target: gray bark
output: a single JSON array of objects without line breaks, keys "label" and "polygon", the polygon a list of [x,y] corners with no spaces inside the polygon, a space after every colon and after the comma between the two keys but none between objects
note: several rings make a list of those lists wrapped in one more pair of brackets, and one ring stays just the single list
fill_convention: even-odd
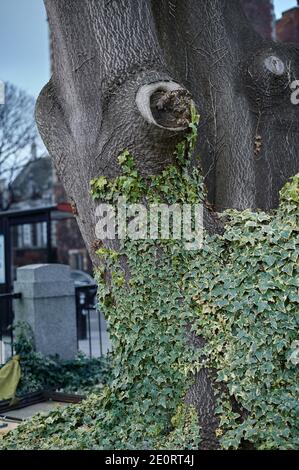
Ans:
[{"label": "gray bark", "polygon": [[[299,107],[291,104],[289,84],[299,75],[299,51],[295,46],[263,41],[247,21],[238,0],[45,0],[53,44],[53,76],[41,93],[37,104],[36,115],[38,126],[44,141],[54,161],[59,175],[71,200],[76,204],[80,228],[94,261],[93,249],[95,218],[95,205],[89,193],[89,180],[99,175],[114,177],[119,173],[117,157],[126,147],[133,153],[141,175],[157,174],[173,161],[173,150],[182,137],[191,95],[201,115],[197,148],[208,188],[209,203],[218,211],[227,208],[256,208],[269,209],[277,205],[279,190],[288,178],[298,172],[298,119]],[[158,82],[176,84],[187,91],[178,112],[173,109],[166,120],[153,112],[150,118],[136,103],[136,96],[141,88]],[[197,405],[201,422],[207,430],[202,447],[217,447],[217,442],[211,437],[217,424],[213,416],[214,401],[208,376],[204,374],[190,393],[189,400]],[[157,103],[169,91],[162,89],[152,102]],[[171,109],[173,96],[168,95],[165,99]]]}]

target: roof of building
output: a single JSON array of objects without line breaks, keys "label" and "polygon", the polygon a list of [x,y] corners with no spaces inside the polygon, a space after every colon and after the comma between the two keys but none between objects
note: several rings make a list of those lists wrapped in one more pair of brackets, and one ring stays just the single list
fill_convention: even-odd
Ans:
[{"label": "roof of building", "polygon": [[49,156],[45,156],[28,161],[24,168],[19,173],[10,186],[12,200],[9,206],[9,210],[14,211],[26,210],[42,208],[53,204],[53,168],[51,160]]}]

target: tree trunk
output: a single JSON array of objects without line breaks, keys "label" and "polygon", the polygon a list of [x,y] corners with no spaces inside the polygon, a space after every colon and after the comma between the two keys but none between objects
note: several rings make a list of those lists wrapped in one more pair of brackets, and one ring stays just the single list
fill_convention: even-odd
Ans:
[{"label": "tree trunk", "polygon": [[[298,171],[298,108],[291,103],[290,83],[299,75],[298,49],[294,46],[277,44],[262,40],[248,22],[238,0],[137,0],[63,0],[45,0],[52,37],[53,57],[53,76],[41,93],[37,105],[36,116],[39,129],[70,199],[76,204],[78,222],[93,261],[98,262],[94,252],[95,203],[90,194],[90,181],[97,176],[115,177],[119,174],[118,155],[126,148],[134,155],[141,176],[156,175],[173,162],[173,153],[188,124],[191,96],[201,116],[196,153],[200,154],[202,167],[208,191],[209,202],[217,212],[229,208],[261,208],[267,210],[278,205],[278,192],[286,180]],[[203,447],[217,447],[214,430],[217,424],[213,415],[213,392],[208,376],[203,372],[189,395],[189,400],[198,406],[201,424],[206,429]],[[159,106],[168,111],[159,114]]]}]

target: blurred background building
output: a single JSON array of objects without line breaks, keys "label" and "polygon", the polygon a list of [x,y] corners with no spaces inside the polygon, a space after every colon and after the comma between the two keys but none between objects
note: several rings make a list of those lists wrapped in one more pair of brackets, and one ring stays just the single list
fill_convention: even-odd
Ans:
[{"label": "blurred background building", "polygon": [[[276,30],[277,40],[281,42],[293,42],[299,44],[299,6],[297,6],[284,12],[281,19],[278,20],[276,24]],[[299,0],[297,0],[298,5],[299,5]]]},{"label": "blurred background building", "polygon": [[272,0],[241,0],[242,3],[247,16],[254,26],[257,32],[262,35],[266,39],[275,39],[276,35],[275,26],[275,15],[274,4]]},{"label": "blurred background building", "polygon": [[297,0],[297,6],[283,12],[282,17],[276,21],[275,14],[274,4],[273,0],[241,0],[243,4],[245,12],[257,31],[266,39],[272,39],[281,42],[293,42],[299,44],[299,0]]},{"label": "blurred background building", "polygon": [[[8,212],[18,213],[31,212],[44,208],[57,207],[60,211],[60,217],[52,219],[51,226],[51,261],[57,263],[68,264],[72,269],[85,271],[91,273],[92,269],[91,263],[76,221],[62,185],[59,181],[49,156],[37,157],[33,145],[31,158],[19,173],[5,192],[5,199],[2,203],[2,218]],[[35,264],[43,262],[47,262],[48,256],[47,226],[46,222],[35,222],[12,225],[11,240],[13,279],[16,268],[30,264]]]}]

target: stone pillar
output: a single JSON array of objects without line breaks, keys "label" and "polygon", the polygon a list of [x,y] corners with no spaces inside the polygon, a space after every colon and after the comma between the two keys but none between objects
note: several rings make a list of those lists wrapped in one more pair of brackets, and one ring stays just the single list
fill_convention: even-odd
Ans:
[{"label": "stone pillar", "polygon": [[14,301],[15,324],[20,321],[28,323],[31,327],[34,335],[36,350],[45,355],[54,355],[58,354],[61,359],[73,359],[77,352],[76,304],[75,301],[75,290],[74,281],[71,279],[69,266],[56,264],[41,264],[39,265],[31,265],[23,267],[17,269],[17,279],[14,284],[14,293],[22,293],[22,298]]}]

